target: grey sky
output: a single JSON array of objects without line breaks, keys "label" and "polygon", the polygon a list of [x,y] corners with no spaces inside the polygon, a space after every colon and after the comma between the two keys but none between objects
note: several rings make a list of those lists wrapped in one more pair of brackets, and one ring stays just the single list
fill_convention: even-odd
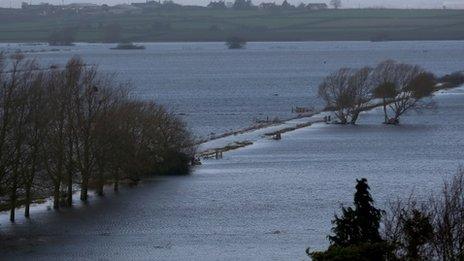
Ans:
[{"label": "grey sky", "polygon": [[[449,6],[464,8],[464,0],[342,0],[344,7],[384,7],[407,8],[440,8],[445,4]],[[139,2],[144,2],[146,0],[0,0],[0,6],[5,7],[19,7],[22,1],[30,2],[33,4],[37,4],[41,2],[46,2],[54,4],[61,4],[62,1],[66,4],[69,3],[90,3],[107,4],[111,5],[124,3]],[[175,0],[175,2],[183,4],[206,5],[210,0]],[[331,0],[287,0],[290,2],[296,4],[302,2],[306,3],[315,2],[328,2]],[[279,3],[284,0],[253,0],[254,3],[267,2],[274,2]],[[229,2],[234,0],[225,0]]]}]

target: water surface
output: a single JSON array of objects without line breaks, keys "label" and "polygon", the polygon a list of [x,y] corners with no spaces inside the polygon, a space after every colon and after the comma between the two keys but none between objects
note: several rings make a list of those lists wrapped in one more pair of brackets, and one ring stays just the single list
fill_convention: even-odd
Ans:
[{"label": "water surface", "polygon": [[388,200],[409,196],[412,191],[421,199],[438,190],[445,178],[454,174],[459,166],[464,163],[464,124],[462,115],[464,111],[464,89],[435,97],[438,108],[421,114],[411,113],[404,117],[402,126],[386,126],[380,123],[383,119],[380,109],[362,115],[358,126],[344,126],[320,124],[283,135],[283,140],[277,141],[264,139],[251,146],[225,154],[223,160],[206,160],[202,166],[197,167],[191,176],[159,178],[145,182],[135,189],[124,189],[118,196],[110,193],[103,199],[92,198],[89,205],[58,211],[34,211],[30,222],[20,219],[16,225],[8,225],[6,214],[0,215],[1,233],[29,239],[30,244],[2,249],[3,258],[47,260],[53,259],[156,260],[305,260],[305,248],[321,249],[328,246],[326,235],[330,233],[330,220],[341,204],[351,205],[356,178],[367,178],[378,207],[384,208]]},{"label": "water surface", "polygon": [[78,44],[72,47],[58,47],[61,51],[50,51],[57,47],[8,44],[0,44],[0,50],[45,50],[45,52],[29,53],[45,64],[63,64],[74,55],[80,55],[88,64],[98,64],[100,69],[110,74],[116,74],[121,81],[130,81],[135,89],[132,94],[144,99],[156,100],[184,117],[194,133],[198,136],[206,136],[212,132],[217,133],[250,126],[255,118],[277,117],[287,118],[292,116],[291,110],[292,106],[321,106],[321,102],[316,97],[318,85],[323,77],[342,67],[352,67],[356,68],[368,65],[372,66],[385,59],[392,59],[420,65],[436,74],[440,75],[463,69],[464,51],[464,41],[406,41],[404,42],[285,42],[249,43],[245,50],[228,50],[223,43],[145,43],[146,50],[110,50],[115,45],[103,44]]}]

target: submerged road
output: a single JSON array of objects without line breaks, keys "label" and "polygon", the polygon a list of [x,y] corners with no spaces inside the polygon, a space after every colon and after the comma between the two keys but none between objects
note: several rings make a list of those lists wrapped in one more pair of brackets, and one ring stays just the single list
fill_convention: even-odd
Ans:
[{"label": "submerged road", "polygon": [[413,112],[402,118],[402,126],[387,126],[380,124],[383,118],[379,109],[364,113],[358,126],[343,126],[319,124],[284,134],[282,140],[259,139],[251,146],[224,154],[222,160],[206,160],[203,165],[196,168],[191,176],[158,178],[146,181],[135,188],[125,188],[118,194],[109,193],[103,198],[92,197],[90,204],[55,212],[42,205],[33,209],[31,221],[21,219],[15,224],[7,223],[7,214],[0,214],[0,231],[2,238],[0,259],[19,260],[61,260],[65,259],[96,260],[305,260],[305,248],[321,249],[328,246],[326,236],[330,231],[330,220],[341,204],[351,204],[356,178],[367,178],[378,206],[385,207],[386,201],[408,196],[413,191],[420,198],[439,188],[446,177],[453,175],[464,160],[464,90],[460,88],[438,94],[435,98],[438,108],[418,114]]}]

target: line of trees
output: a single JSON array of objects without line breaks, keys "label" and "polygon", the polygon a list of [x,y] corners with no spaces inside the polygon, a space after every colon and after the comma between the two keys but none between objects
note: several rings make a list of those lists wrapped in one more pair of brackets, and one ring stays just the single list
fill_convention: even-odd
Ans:
[{"label": "line of trees", "polygon": [[464,171],[460,170],[449,182],[445,182],[440,193],[431,195],[420,203],[412,197],[406,200],[398,200],[391,203],[388,211],[384,211],[375,207],[366,179],[357,180],[356,191],[354,198],[354,207],[342,208],[342,216],[336,216],[332,222],[333,226],[332,230],[333,234],[329,236],[330,244],[328,250],[319,252],[310,252],[309,247],[306,252],[314,260],[399,260],[464,260]]},{"label": "line of trees", "polygon": [[383,108],[384,116],[384,123],[391,124],[398,124],[401,116],[407,111],[413,109],[420,109],[424,107],[433,105],[430,100],[427,105],[422,98],[430,96],[435,89],[437,81],[434,75],[428,72],[419,66],[401,63],[392,60],[389,60],[379,63],[375,68],[367,67],[359,69],[343,68],[327,76],[320,85],[318,91],[319,96],[326,102],[326,110],[332,110],[341,124],[355,124],[361,112],[370,109],[374,106],[374,99],[379,99]]},{"label": "line of trees", "polygon": [[88,66],[78,57],[71,58],[65,67],[52,66],[48,69],[41,69],[36,61],[26,58],[21,54],[15,54],[10,57],[0,56],[0,203],[3,209],[10,209],[10,221],[15,221],[15,208],[25,204],[25,216],[30,217],[30,204],[37,198],[53,197],[53,208],[72,205],[74,192],[79,188],[81,201],[88,201],[88,189],[95,188],[97,195],[103,195],[104,184],[113,183],[114,191],[118,190],[120,181],[128,179],[137,180],[146,175],[155,174],[188,174],[191,159],[194,155],[194,143],[183,122],[159,105],[152,102],[144,102],[131,98],[126,85],[116,84],[109,76],[101,74],[95,66]]}]

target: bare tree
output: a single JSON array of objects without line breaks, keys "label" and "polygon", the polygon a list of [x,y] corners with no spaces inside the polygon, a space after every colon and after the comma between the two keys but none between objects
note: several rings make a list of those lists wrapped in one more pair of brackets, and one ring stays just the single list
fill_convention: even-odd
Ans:
[{"label": "bare tree", "polygon": [[372,96],[371,84],[369,86],[369,79],[372,69],[368,67],[365,67],[357,70],[347,68],[343,68],[325,78],[319,87],[318,94],[326,103],[326,109],[334,110],[336,116],[342,124],[350,123],[355,124],[358,118],[359,113],[367,109]]},{"label": "bare tree", "polygon": [[65,69],[61,72],[62,82],[63,80],[62,87],[67,95],[62,99],[65,99],[67,103],[65,107],[66,123],[66,127],[65,131],[66,135],[65,146],[65,171],[66,173],[64,178],[66,185],[66,206],[72,206],[73,198],[73,185],[77,170],[76,164],[77,132],[78,128],[77,124],[76,107],[76,101],[79,96],[79,85],[81,84],[84,65],[83,61],[78,57],[72,57],[67,63]]},{"label": "bare tree", "polygon": [[43,110],[47,118],[47,130],[45,131],[43,141],[41,145],[41,152],[43,156],[43,161],[45,170],[49,177],[53,185],[53,206],[56,210],[60,205],[60,192],[62,183],[65,177],[67,142],[67,133],[68,125],[66,109],[70,102],[69,98],[70,96],[69,90],[63,87],[63,81],[62,72],[58,71],[53,71],[49,73],[46,89],[46,105]]},{"label": "bare tree", "polygon": [[384,82],[376,87],[374,90],[374,97],[382,99],[382,103],[384,116],[384,123],[388,123],[389,120],[387,110],[388,103],[394,100],[397,94],[397,92],[395,84],[390,82]]},{"label": "bare tree", "polygon": [[76,123],[76,165],[81,177],[81,192],[80,199],[83,201],[87,201],[88,197],[88,187],[89,181],[94,171],[96,159],[92,149],[95,143],[95,128],[98,115],[102,105],[101,101],[103,93],[103,88],[107,80],[99,76],[95,67],[87,68],[80,67],[84,70],[82,70],[80,83],[77,86],[77,95],[75,95],[74,100]]},{"label": "bare tree", "polygon": [[349,84],[350,91],[352,99],[351,112],[350,111],[351,119],[351,124],[355,124],[359,116],[360,112],[361,112],[369,108],[369,103],[373,97],[372,88],[369,82],[369,78],[373,69],[369,67],[365,67],[358,70],[354,71],[353,75],[350,77]]},{"label": "bare tree", "polygon": [[384,239],[390,243],[394,250],[389,260],[463,260],[464,254],[464,171],[460,169],[450,182],[445,182],[441,191],[439,194],[432,194],[428,199],[422,200],[423,203],[419,204],[417,200],[411,196],[405,201],[397,201],[391,204],[390,210],[383,220],[384,233],[383,234]]},{"label": "bare tree", "polygon": [[40,161],[40,147],[43,137],[43,133],[46,127],[45,124],[46,120],[42,112],[42,108],[45,106],[44,100],[45,101],[43,84],[46,79],[43,72],[36,72],[32,79],[31,86],[25,91],[27,96],[27,125],[24,127],[26,135],[25,155],[23,157],[23,161],[24,167],[22,173],[22,181],[25,194],[25,210],[24,214],[27,219],[30,215],[30,205],[32,202],[34,190],[33,189],[34,184],[37,174],[42,171],[42,165]]},{"label": "bare tree", "polygon": [[391,246],[393,250],[388,260],[424,260],[433,255],[432,244],[434,234],[434,230],[432,224],[432,213],[425,203],[419,204],[411,195],[406,201],[400,200],[390,203],[390,208],[383,220],[383,237]]},{"label": "bare tree", "polygon": [[125,119],[121,117],[119,108],[126,100],[127,92],[123,86],[118,87],[120,88],[102,88],[101,99],[101,110],[97,117],[95,127],[95,134],[96,136],[93,150],[95,154],[96,166],[97,195],[101,196],[104,194],[103,189],[105,184],[110,178],[112,172],[119,172],[119,170],[116,166],[118,162],[124,160],[121,156],[125,149],[128,149],[128,145],[124,140],[124,136],[129,133],[121,133],[121,125],[127,124],[124,121]]},{"label": "bare tree", "polygon": [[[375,86],[374,95],[375,97],[383,99],[383,103],[385,119],[385,123],[390,123],[395,124],[399,123],[400,116],[410,109],[419,109],[423,106],[420,103],[421,99],[431,94],[435,85],[433,75],[427,72],[419,66],[400,63],[390,60],[388,60],[381,63],[374,69],[371,84]],[[394,116],[390,119],[388,115],[387,104]]]},{"label": "bare tree", "polygon": [[[3,65],[0,74],[0,82],[2,86],[1,93],[1,115],[0,156],[1,173],[0,176],[0,189],[8,191],[9,196],[10,212],[10,219],[13,223],[15,219],[15,209],[18,204],[21,191],[25,190],[26,196],[26,205],[27,205],[31,189],[31,185],[34,173],[30,172],[29,164],[28,160],[31,153],[28,146],[28,128],[31,118],[30,101],[31,95],[30,90],[41,82],[36,71],[37,64],[32,60],[24,59],[23,54],[17,53],[10,57],[8,67],[10,71],[3,71]],[[28,216],[28,206],[26,206],[26,216]],[[0,58],[2,64],[6,58]],[[4,194],[1,190],[0,194]]]},{"label": "bare tree", "polygon": [[418,67],[417,66],[403,65],[402,71],[408,79],[407,84],[397,91],[398,93],[393,102],[389,104],[389,108],[390,107],[394,114],[393,122],[398,124],[400,116],[410,109],[414,109],[418,110],[422,108],[423,104],[423,98],[427,97],[433,92],[435,84],[430,75]]},{"label": "bare tree", "polygon": [[[189,171],[189,160],[195,153],[194,142],[182,121],[156,103],[138,101],[130,97],[126,86],[116,84],[108,77],[99,73],[96,67],[88,67],[79,57],[71,58],[64,69],[55,66],[48,70],[40,69],[34,60],[26,59],[19,53],[10,58],[6,58],[0,55],[0,196],[8,199],[11,221],[15,220],[15,208],[25,201],[25,216],[30,217],[30,205],[36,196],[42,197],[53,196],[53,208],[60,208],[64,199],[67,206],[72,206],[73,187],[80,184],[81,200],[87,201],[90,182],[97,184],[97,194],[103,195],[103,186],[109,182],[114,182],[114,189],[118,190],[120,179],[125,178],[136,180],[148,175],[172,173],[184,173]],[[66,196],[61,192],[65,190]]]},{"label": "bare tree", "polygon": [[350,115],[352,103],[353,103],[352,94],[350,88],[350,80],[354,70],[347,68],[343,68],[326,77],[320,85],[318,90],[318,94],[326,103],[326,109],[333,110],[336,116],[340,121],[341,124],[346,124]]},{"label": "bare tree", "polygon": [[461,169],[458,173],[451,181],[444,184],[441,194],[431,198],[431,206],[433,206],[433,223],[435,230],[434,245],[437,256],[443,260],[462,260],[464,257],[464,170]]},{"label": "bare tree", "polygon": [[9,166],[10,178],[9,182],[10,192],[10,221],[14,222],[15,218],[15,210],[18,200],[18,189],[20,188],[21,176],[24,166],[23,158],[26,139],[25,127],[27,123],[27,96],[26,89],[30,79],[33,68],[27,61],[23,62],[23,57],[18,56],[13,58],[15,66],[14,70],[12,73],[12,95],[13,97],[10,110],[12,114],[13,120],[10,126],[9,145]]}]

